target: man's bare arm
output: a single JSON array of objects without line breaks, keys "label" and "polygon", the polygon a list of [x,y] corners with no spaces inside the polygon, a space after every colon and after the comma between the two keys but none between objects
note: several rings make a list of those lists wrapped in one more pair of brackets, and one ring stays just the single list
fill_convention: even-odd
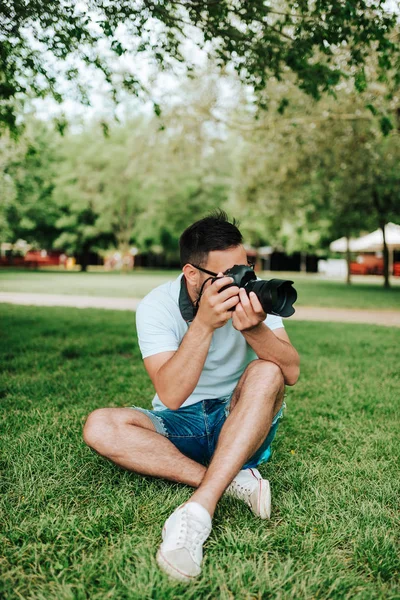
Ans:
[{"label": "man's bare arm", "polygon": [[200,302],[199,310],[183,339],[179,348],[176,352],[164,352],[144,359],[145,366],[151,378],[156,391],[163,404],[172,410],[177,410],[193,392],[198,382],[206,360],[214,330],[222,326],[231,318],[232,314],[228,309],[238,304],[238,288],[234,286],[219,293],[221,288],[231,282],[231,278],[222,277],[207,287]]},{"label": "man's bare arm", "polygon": [[299,369],[300,361],[298,353],[292,345],[284,328],[279,328],[273,331],[264,323],[266,315],[255,293],[251,292],[249,297],[242,287],[239,292],[240,301],[235,308],[233,319],[233,326],[240,331],[260,359],[271,361],[278,365],[281,369],[286,385],[293,385],[297,382],[299,375]]},{"label": "man's bare arm", "polygon": [[194,390],[202,372],[212,338],[212,331],[206,329],[199,323],[194,320],[185,335],[178,350],[172,353],[168,352],[158,354],[144,359],[145,366],[153,382],[156,391],[163,404],[172,410],[178,409]]},{"label": "man's bare arm", "polygon": [[300,370],[299,366],[300,362],[299,356],[296,350],[292,345],[284,328],[280,328],[273,331],[264,323],[260,323],[259,325],[247,331],[242,331],[242,333],[248,343],[253,349],[259,358],[273,362],[279,366],[282,372],[285,383],[290,386],[294,385],[298,379]]}]

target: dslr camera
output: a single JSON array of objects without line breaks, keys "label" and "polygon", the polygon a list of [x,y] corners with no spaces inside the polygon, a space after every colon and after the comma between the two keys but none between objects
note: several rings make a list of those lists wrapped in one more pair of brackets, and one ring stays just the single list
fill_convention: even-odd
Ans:
[{"label": "dslr camera", "polygon": [[[293,305],[297,298],[297,293],[293,285],[294,281],[277,279],[265,280],[258,280],[256,274],[251,266],[243,265],[235,265],[231,268],[224,272],[224,276],[232,277],[234,281],[221,289],[220,292],[230,287],[235,286],[245,289],[248,296],[252,290],[256,295],[265,313],[285,317],[289,317],[294,314],[295,310]],[[215,277],[213,282],[219,278]],[[231,310],[235,310],[234,306]]]}]

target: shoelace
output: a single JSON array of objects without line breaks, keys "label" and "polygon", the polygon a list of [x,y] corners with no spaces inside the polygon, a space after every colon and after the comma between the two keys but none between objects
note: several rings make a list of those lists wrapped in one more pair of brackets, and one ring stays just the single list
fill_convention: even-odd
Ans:
[{"label": "shoelace", "polygon": [[189,546],[189,549],[195,551],[200,543],[204,542],[208,535],[208,531],[204,524],[193,516],[188,513],[187,509],[184,508],[182,512],[181,525],[178,537],[178,543],[181,542],[181,545]]},{"label": "shoelace", "polygon": [[255,490],[251,488],[251,487],[240,484],[236,482],[235,481],[235,485],[230,484],[229,489],[230,487],[230,492],[239,499],[244,500],[250,507],[251,503],[249,495]]}]

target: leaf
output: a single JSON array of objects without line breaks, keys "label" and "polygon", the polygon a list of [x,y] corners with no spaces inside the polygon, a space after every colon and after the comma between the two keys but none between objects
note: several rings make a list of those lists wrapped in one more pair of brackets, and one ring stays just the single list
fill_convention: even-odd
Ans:
[{"label": "leaf", "polygon": [[383,116],[380,120],[380,127],[382,132],[384,136],[387,136],[394,128],[393,124],[390,118],[386,116]]},{"label": "leaf", "polygon": [[57,118],[54,123],[55,123],[56,130],[59,132],[61,136],[63,136],[68,126],[68,122],[65,116],[64,115],[62,116]]},{"label": "leaf", "polygon": [[279,114],[283,115],[285,110],[289,104],[289,100],[285,97],[280,101],[280,103],[277,110]]},{"label": "leaf", "polygon": [[120,56],[126,52],[126,50],[118,40],[113,40],[112,44],[111,45],[112,50],[119,56]]},{"label": "leaf", "polygon": [[110,133],[110,129],[108,123],[102,120],[100,124],[103,132],[104,137],[109,137]]},{"label": "leaf", "polygon": [[355,86],[358,92],[362,92],[366,89],[367,85],[367,79],[364,68],[362,68],[362,69],[358,71],[355,77]]},{"label": "leaf", "polygon": [[378,113],[378,112],[374,105],[370,104],[367,104],[366,107],[375,117]]}]

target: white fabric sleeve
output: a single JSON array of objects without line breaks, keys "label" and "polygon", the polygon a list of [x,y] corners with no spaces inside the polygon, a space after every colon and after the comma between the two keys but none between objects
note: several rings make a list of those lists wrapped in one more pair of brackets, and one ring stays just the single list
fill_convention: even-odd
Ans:
[{"label": "white fabric sleeve", "polygon": [[177,334],[173,326],[174,324],[172,315],[160,303],[154,304],[140,302],[136,312],[136,325],[140,350],[143,358],[163,352],[170,351],[176,351],[179,347],[179,343]]},{"label": "white fabric sleeve", "polygon": [[280,328],[284,328],[283,320],[280,316],[272,315],[268,314],[266,319],[264,321],[265,324],[272,330]]}]

